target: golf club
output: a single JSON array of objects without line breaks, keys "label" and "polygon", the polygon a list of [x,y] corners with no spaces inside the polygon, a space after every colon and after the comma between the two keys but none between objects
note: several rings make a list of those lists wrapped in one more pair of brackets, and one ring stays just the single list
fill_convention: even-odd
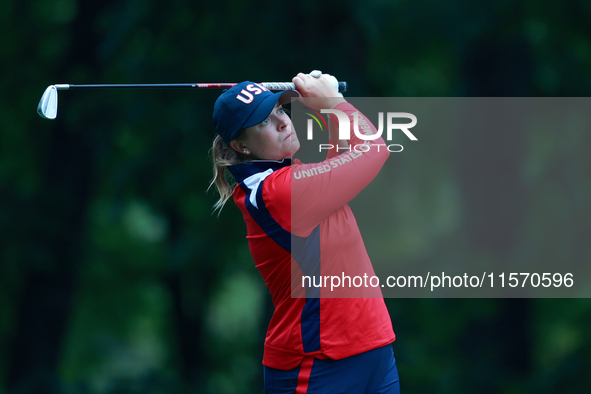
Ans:
[{"label": "golf club", "polygon": [[[58,84],[48,86],[42,96],[37,108],[37,112],[42,118],[49,119],[54,119],[57,117],[58,95],[57,90],[83,89],[94,88],[203,88],[226,89],[236,85],[238,83],[179,83],[175,84],[104,84],[82,85]],[[295,89],[295,84],[290,82],[262,82],[261,85],[270,90],[290,90]],[[338,82],[338,89],[339,93],[346,92],[348,86],[346,82]]]}]

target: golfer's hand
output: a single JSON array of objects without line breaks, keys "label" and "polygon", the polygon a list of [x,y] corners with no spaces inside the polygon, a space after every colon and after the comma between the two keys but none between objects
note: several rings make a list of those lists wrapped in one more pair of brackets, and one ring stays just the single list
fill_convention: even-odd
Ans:
[{"label": "golfer's hand", "polygon": [[[346,101],[340,93],[336,89],[332,83],[330,74],[323,74],[319,77],[314,77],[308,74],[298,73],[292,80],[301,96],[299,100],[309,107],[317,109],[331,109],[341,103]],[[339,149],[345,149],[349,146],[347,141],[338,139],[338,127],[331,127],[329,137],[331,142],[338,145]]]},{"label": "golfer's hand", "polygon": [[330,74],[322,74],[319,78],[313,77],[309,74],[298,73],[292,80],[300,94],[301,95],[300,100],[310,107],[317,109],[331,109],[340,103],[346,101],[342,96],[335,88],[329,78]]}]

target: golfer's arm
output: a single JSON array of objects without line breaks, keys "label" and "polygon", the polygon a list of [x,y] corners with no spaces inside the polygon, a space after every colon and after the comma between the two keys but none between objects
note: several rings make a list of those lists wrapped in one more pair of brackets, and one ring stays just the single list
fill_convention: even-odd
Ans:
[{"label": "golfer's arm", "polygon": [[[329,116],[329,120],[328,124],[329,128],[329,140],[330,148],[327,152],[326,159],[330,159],[336,156],[345,151],[349,148],[349,140],[339,140],[339,124],[338,119],[334,116]],[[334,108],[337,109],[344,107],[348,107],[340,104]],[[352,125],[352,120],[350,117],[350,122]]]},{"label": "golfer's arm", "polygon": [[[333,212],[349,202],[375,178],[389,156],[389,152],[382,138],[367,142],[361,139],[351,130],[351,138],[349,142],[351,146],[367,144],[366,152],[353,150],[347,150],[320,163],[296,165],[292,166],[291,181],[292,228],[295,234],[304,234]],[[358,110],[350,105],[340,107],[349,117],[351,125],[353,125],[352,115]],[[360,114],[370,127],[374,134],[378,132],[364,115]]]},{"label": "golfer's arm", "polygon": [[343,152],[348,149],[349,145],[349,140],[343,140],[339,139],[339,132],[338,123],[333,122],[333,117],[329,117],[330,119],[328,123],[329,127],[329,142],[332,147],[327,153],[327,160],[339,154],[339,152]]}]

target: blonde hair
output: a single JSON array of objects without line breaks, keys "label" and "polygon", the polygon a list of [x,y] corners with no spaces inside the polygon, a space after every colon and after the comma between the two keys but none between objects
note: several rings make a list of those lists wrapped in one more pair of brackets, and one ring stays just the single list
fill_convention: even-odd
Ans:
[{"label": "blonde hair", "polygon": [[208,190],[213,186],[215,186],[220,196],[218,200],[213,207],[213,211],[219,211],[218,214],[219,214],[227,201],[232,197],[234,188],[236,186],[236,182],[230,183],[228,179],[229,172],[227,167],[237,164],[243,161],[242,157],[232,148],[225,144],[221,137],[217,135],[213,142],[210,152],[213,162],[213,177],[207,190]]}]

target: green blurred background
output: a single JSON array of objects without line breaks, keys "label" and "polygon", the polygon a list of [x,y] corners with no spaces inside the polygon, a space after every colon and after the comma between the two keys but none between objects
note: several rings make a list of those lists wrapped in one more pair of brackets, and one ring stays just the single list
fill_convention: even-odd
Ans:
[{"label": "green blurred background", "polygon": [[[591,1],[497,1],[493,2],[416,0],[382,1],[218,2],[131,0],[7,0],[0,3],[0,62],[2,87],[0,120],[0,393],[262,393],[262,341],[272,310],[269,295],[249,256],[241,214],[232,203],[217,217],[210,211],[217,195],[205,192],[212,172],[208,153],[213,137],[211,110],[219,91],[193,90],[127,90],[60,92],[60,110],[55,122],[39,118],[34,109],[48,84],[285,81],[300,71],[322,70],[350,83],[349,96],[588,96],[591,89]],[[408,259],[467,258],[500,259],[525,257],[554,260],[574,259],[590,263],[590,135],[563,136],[509,135],[502,130],[495,134],[476,131],[468,136],[475,149],[457,152],[452,142],[442,146],[436,157],[452,169],[458,192],[446,195],[449,207],[433,197],[433,184],[441,185],[441,167],[414,163],[399,155],[405,187],[396,198],[402,220],[385,230],[397,234],[416,217],[414,242],[437,247],[414,248]],[[394,345],[404,393],[499,393],[586,392],[591,385],[591,302],[587,299],[387,299],[397,339]],[[454,208],[458,223],[442,238],[434,239],[430,216]]]}]

